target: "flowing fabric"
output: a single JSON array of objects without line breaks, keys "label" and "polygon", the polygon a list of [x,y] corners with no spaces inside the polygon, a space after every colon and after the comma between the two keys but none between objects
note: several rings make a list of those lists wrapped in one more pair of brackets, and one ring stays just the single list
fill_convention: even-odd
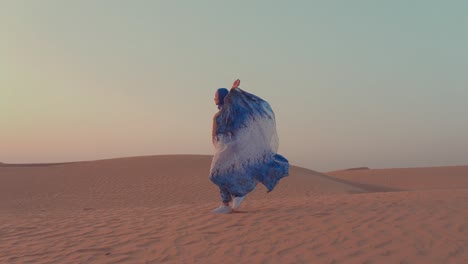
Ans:
[{"label": "flowing fabric", "polygon": [[227,190],[235,197],[244,196],[253,190],[258,182],[263,183],[269,192],[273,190],[281,178],[287,176],[289,171],[289,163],[287,159],[276,153],[278,149],[278,139],[276,129],[275,115],[268,103],[259,97],[244,91],[239,88],[234,88],[224,99],[224,105],[215,119],[216,127],[214,144],[215,151],[210,170],[210,180],[222,189]]}]

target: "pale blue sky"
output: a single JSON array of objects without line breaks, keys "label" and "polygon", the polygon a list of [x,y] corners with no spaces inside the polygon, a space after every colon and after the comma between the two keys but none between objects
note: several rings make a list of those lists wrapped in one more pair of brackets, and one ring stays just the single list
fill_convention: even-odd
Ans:
[{"label": "pale blue sky", "polygon": [[453,165],[468,164],[468,1],[122,1],[0,1],[0,131],[0,162],[55,162],[157,154],[211,154],[211,119],[216,110],[212,95],[218,87],[228,87],[237,77],[243,81],[240,87],[269,101],[276,113],[281,152],[292,164],[323,171],[360,166],[378,168]]}]

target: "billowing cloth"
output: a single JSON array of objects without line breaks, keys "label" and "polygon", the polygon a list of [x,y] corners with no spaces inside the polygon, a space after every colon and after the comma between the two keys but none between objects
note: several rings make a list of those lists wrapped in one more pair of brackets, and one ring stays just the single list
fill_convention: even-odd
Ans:
[{"label": "billowing cloth", "polygon": [[289,163],[287,159],[276,153],[278,148],[278,139],[276,129],[275,115],[268,103],[257,96],[237,88],[230,91],[224,99],[224,105],[216,118],[215,144],[215,151],[210,170],[210,180],[222,189],[226,189],[234,196],[244,196],[253,190],[258,182],[263,183],[269,192],[273,190],[281,178],[287,176],[289,171]]}]

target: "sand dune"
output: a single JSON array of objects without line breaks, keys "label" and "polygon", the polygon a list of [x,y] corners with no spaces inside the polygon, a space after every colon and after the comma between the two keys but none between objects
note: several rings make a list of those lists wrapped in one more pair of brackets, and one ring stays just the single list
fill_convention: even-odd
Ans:
[{"label": "sand dune", "polygon": [[[405,169],[394,170],[385,180],[358,178],[359,170],[347,171],[356,175],[344,175],[340,172],[329,173],[332,177],[310,170],[293,166],[289,177],[283,179],[278,188],[268,195],[261,186],[241,205],[242,212],[228,215],[216,215],[209,212],[218,205],[218,191],[207,178],[211,156],[191,155],[139,157],[41,166],[0,166],[0,263],[415,263],[468,263],[468,188],[464,183],[466,166],[457,168],[423,168],[409,172]],[[431,185],[419,186],[416,181],[425,181],[429,177]]]},{"label": "sand dune", "polygon": [[447,189],[468,188],[468,166],[447,166],[443,167],[411,168],[378,169],[356,170],[345,170],[329,172],[325,174],[333,177],[354,183],[366,184],[402,190],[419,190],[442,189]]},{"label": "sand dune", "polygon": [[[170,155],[161,156],[138,157],[31,167],[9,166],[0,169],[0,210],[18,211],[59,210],[80,210],[86,208],[100,209],[142,206],[150,207],[183,204],[197,204],[218,201],[219,197],[217,188],[208,178],[211,156],[195,155]],[[256,191],[252,193],[251,198],[256,200],[261,199],[304,197],[324,194],[357,193],[366,191],[354,186],[338,182],[332,178],[314,171],[292,166],[289,177],[285,178],[274,192],[267,194],[265,188],[259,185]]]}]

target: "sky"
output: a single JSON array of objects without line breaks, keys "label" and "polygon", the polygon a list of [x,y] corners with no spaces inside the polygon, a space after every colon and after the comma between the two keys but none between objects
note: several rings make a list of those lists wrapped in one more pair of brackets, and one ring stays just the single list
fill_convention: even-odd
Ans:
[{"label": "sky", "polygon": [[129,1],[107,0],[43,1],[0,0],[0,163],[62,162],[146,155],[177,154],[212,154],[211,133],[212,118],[217,109],[213,101],[215,89],[230,86],[235,79],[241,79],[241,88],[267,100],[275,111],[280,144],[279,153],[288,158],[291,164],[319,171],[328,171],[361,166],[375,168],[468,165],[468,1],[370,1],[214,1]]}]

